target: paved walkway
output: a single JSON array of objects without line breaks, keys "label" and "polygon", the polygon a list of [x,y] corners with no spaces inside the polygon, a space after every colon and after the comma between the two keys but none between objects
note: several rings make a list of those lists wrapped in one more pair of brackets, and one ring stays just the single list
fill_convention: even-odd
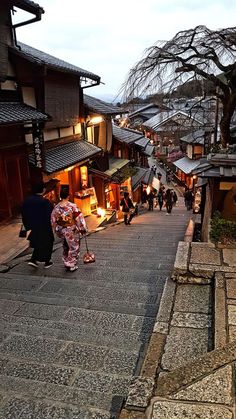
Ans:
[{"label": "paved walkway", "polygon": [[[45,270],[43,266],[35,270],[19,259],[19,264],[14,263],[11,271],[0,275],[1,297],[1,339],[0,352],[2,360],[1,373],[2,417],[10,419],[53,419],[98,418],[102,419],[117,417],[124,399],[127,395],[131,376],[139,373],[153,327],[166,278],[170,275],[175,258],[178,241],[183,238],[188,222],[189,215],[180,198],[180,203],[169,217],[156,209],[134,218],[132,225],[116,224],[89,236],[88,241],[91,248],[96,254],[96,264],[80,266],[77,272],[65,273],[61,260],[61,247],[55,250],[53,256],[54,266],[49,270]],[[82,242],[82,254],[85,249]]]}]

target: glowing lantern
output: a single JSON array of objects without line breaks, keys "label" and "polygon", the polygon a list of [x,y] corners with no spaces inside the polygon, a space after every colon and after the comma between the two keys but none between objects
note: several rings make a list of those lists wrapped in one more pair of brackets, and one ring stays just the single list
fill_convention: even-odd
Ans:
[{"label": "glowing lantern", "polygon": [[99,207],[97,209],[97,216],[100,217],[104,217],[105,215],[105,210]]}]

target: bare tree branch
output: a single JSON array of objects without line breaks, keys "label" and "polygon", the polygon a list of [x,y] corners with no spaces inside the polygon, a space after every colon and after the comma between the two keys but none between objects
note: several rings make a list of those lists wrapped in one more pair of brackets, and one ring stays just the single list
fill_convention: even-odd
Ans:
[{"label": "bare tree branch", "polygon": [[[159,91],[164,93],[173,91],[176,87],[189,81],[194,77],[197,80],[209,80],[216,88],[216,94],[222,102],[223,108],[223,118],[228,121],[226,113],[233,114],[236,92],[236,27],[213,31],[204,26],[198,26],[195,28],[178,32],[171,40],[163,42],[159,42],[145,51],[144,56],[130,71],[126,80],[121,89],[124,100],[129,100],[134,97],[143,97],[149,94]],[[224,133],[222,133],[222,139],[223,145],[230,141],[229,128],[225,129],[224,123]],[[227,110],[225,115],[224,109],[224,105]]]}]

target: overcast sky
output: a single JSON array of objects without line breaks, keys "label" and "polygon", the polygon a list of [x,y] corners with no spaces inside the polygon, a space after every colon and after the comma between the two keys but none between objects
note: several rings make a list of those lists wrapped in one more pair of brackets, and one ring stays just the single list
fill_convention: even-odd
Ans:
[{"label": "overcast sky", "polygon": [[[193,28],[198,25],[205,25],[211,29],[217,29],[235,26],[236,10],[236,0],[120,0],[116,2],[109,0],[91,0],[87,1],[73,0],[35,0],[45,11],[40,22],[30,24],[16,30],[18,40],[98,75],[105,84],[85,90],[87,94],[109,101],[115,98],[130,69],[141,57],[145,49],[153,45],[156,41],[171,39],[178,31]],[[18,12],[13,19],[22,19],[22,15]]]}]

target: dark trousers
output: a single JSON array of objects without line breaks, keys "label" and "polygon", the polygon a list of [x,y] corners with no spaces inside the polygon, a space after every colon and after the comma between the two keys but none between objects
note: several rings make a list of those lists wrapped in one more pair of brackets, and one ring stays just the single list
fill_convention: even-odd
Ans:
[{"label": "dark trousers", "polygon": [[151,211],[153,210],[153,200],[149,200],[148,202],[149,206],[148,210]]},{"label": "dark trousers", "polygon": [[31,261],[36,261],[48,263],[51,259],[52,252],[53,248],[53,241],[48,241],[48,244],[44,243],[44,245],[40,244],[39,245],[35,245],[34,248],[31,259],[33,260]]},{"label": "dark trousers", "polygon": [[172,203],[166,203],[166,205],[167,213],[171,213],[172,209]]},{"label": "dark trousers", "polygon": [[126,225],[129,224],[134,216],[134,214],[128,213],[124,213],[124,222]]}]

